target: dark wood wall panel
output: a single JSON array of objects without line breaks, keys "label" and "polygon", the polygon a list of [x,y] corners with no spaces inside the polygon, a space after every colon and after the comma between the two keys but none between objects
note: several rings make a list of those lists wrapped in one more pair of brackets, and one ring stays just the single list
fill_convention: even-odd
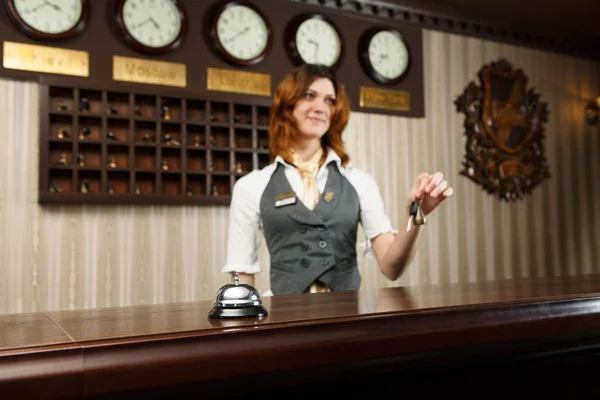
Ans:
[{"label": "dark wood wall panel", "polygon": [[[295,3],[284,0],[255,0],[251,2],[263,11],[270,22],[273,32],[273,44],[270,52],[264,61],[258,65],[241,68],[231,66],[216,55],[210,47],[206,34],[207,18],[210,8],[222,3],[218,1],[182,0],[189,19],[187,35],[183,44],[179,49],[170,54],[150,57],[138,53],[127,45],[121,38],[114,22],[115,0],[92,0],[90,4],[90,24],[81,35],[68,41],[47,43],[50,45],[70,49],[90,51],[90,78],[65,77],[58,75],[43,75],[43,81],[49,83],[100,89],[177,96],[193,96],[216,101],[237,102],[268,106],[272,99],[265,97],[207,91],[206,86],[207,67],[235,69],[242,71],[267,73],[271,75],[273,93],[277,84],[294,66],[286,53],[283,38],[286,25],[295,16],[303,12],[316,11],[324,13],[340,28],[344,44],[344,57],[337,70],[339,80],[345,85],[351,101],[353,110],[359,110],[359,89],[361,85],[375,87],[380,86],[363,72],[358,59],[358,41],[361,34],[369,28],[381,24],[381,19],[371,16],[346,13],[336,9],[325,9],[314,5]],[[117,82],[112,80],[112,55],[183,63],[187,65],[187,89],[160,86]],[[396,27],[403,33],[411,51],[411,63],[405,79],[401,82],[385,88],[408,91],[411,97],[411,112],[367,109],[363,111],[417,117],[424,117],[422,47],[421,28],[398,21],[389,20],[384,25]],[[0,7],[0,37],[4,41],[39,44],[23,34],[8,17],[5,7]],[[39,73],[10,70],[0,67],[0,75],[4,76],[31,79],[38,79]]]},{"label": "dark wood wall panel", "polygon": [[[577,29],[564,29],[573,23],[573,19],[562,24],[562,28],[549,25],[543,25],[540,21],[544,20],[542,15],[537,19],[532,19],[531,15],[538,11],[533,3],[527,13],[512,2],[481,2],[475,11],[470,8],[468,2],[452,0],[435,2],[414,0],[286,0],[294,3],[307,4],[378,18],[383,21],[397,21],[419,27],[485,39],[555,52],[593,60],[600,60],[600,40],[598,35],[590,35],[577,32]],[[583,0],[568,7],[581,7],[579,11],[569,10],[569,15],[589,13],[595,12],[597,6]],[[504,8],[501,16],[497,15],[498,3]],[[587,32],[590,32],[589,18],[585,18]],[[502,17],[512,13],[517,14],[508,19]],[[562,18],[559,14],[553,18]],[[549,10],[543,10],[546,15]],[[529,18],[529,23],[523,22]],[[553,7],[554,11],[560,7]]]}]

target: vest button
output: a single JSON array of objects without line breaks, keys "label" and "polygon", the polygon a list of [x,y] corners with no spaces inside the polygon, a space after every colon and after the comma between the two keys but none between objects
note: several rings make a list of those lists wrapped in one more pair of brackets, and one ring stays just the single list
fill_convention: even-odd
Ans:
[{"label": "vest button", "polygon": [[308,245],[306,243],[302,243],[301,245],[301,249],[304,251],[307,251],[308,249]]},{"label": "vest button", "polygon": [[307,232],[307,227],[305,226],[301,226],[300,229],[300,233],[304,234],[305,233]]},{"label": "vest button", "polygon": [[307,259],[303,259],[301,263],[301,265],[305,268],[307,268],[310,264],[310,260]]},{"label": "vest button", "polygon": [[320,241],[318,245],[321,248],[325,248],[327,245],[328,244],[324,241]]},{"label": "vest button", "polygon": [[322,261],[321,259],[321,265],[325,267],[326,266],[329,264],[327,260],[323,259]]},{"label": "vest button", "polygon": [[319,226],[317,228],[318,231],[322,231],[324,228],[325,227]]}]

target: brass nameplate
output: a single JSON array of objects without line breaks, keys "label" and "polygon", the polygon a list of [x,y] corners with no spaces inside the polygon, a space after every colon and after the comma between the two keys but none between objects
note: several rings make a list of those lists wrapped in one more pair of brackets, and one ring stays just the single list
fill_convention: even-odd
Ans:
[{"label": "brass nameplate", "polygon": [[214,68],[208,68],[207,73],[207,89],[210,90],[264,96],[271,96],[271,77],[267,74],[231,70]]},{"label": "brass nameplate", "polygon": [[401,111],[410,111],[410,92],[360,86],[360,107],[374,108]]},{"label": "brass nameplate", "polygon": [[186,64],[161,61],[154,61],[143,59],[118,56],[113,56],[113,80],[120,81],[149,84],[179,87],[187,87]]},{"label": "brass nameplate", "polygon": [[3,67],[9,69],[47,73],[84,77],[89,77],[89,53],[85,51],[72,50],[54,47],[18,43],[5,41],[3,44]]}]

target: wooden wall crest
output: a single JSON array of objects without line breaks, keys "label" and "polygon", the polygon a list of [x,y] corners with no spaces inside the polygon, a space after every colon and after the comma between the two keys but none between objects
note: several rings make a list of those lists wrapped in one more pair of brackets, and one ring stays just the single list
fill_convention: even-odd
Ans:
[{"label": "wooden wall crest", "polygon": [[550,175],[543,152],[544,124],[548,119],[547,103],[541,101],[540,96],[534,88],[527,89],[528,79],[521,69],[515,69],[505,58],[483,66],[479,72],[481,87],[471,81],[455,102],[458,111],[465,114],[466,153],[461,174],[481,185],[488,193],[497,195],[502,199],[508,201],[520,199]]}]

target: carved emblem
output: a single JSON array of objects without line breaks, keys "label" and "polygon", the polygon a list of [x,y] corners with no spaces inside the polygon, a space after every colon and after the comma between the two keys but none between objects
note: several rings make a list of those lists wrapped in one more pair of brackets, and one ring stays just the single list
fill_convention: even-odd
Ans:
[{"label": "carved emblem", "polygon": [[540,96],[533,88],[527,89],[528,79],[521,69],[513,70],[512,64],[502,59],[483,66],[479,72],[481,87],[471,82],[455,102],[458,111],[465,114],[466,153],[461,174],[481,185],[488,193],[497,195],[502,199],[508,201],[519,199],[526,194],[530,194],[532,189],[550,176],[543,152],[542,140],[544,136],[544,124],[548,119],[547,103],[541,101]]}]

